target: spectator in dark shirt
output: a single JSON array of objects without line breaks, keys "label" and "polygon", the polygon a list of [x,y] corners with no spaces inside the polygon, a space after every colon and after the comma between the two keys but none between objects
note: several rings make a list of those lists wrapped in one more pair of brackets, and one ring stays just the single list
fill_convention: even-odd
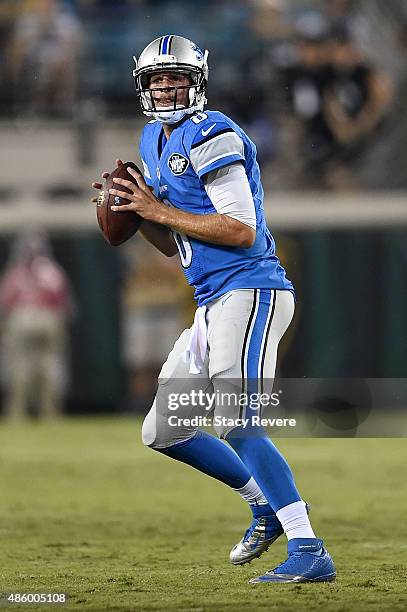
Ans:
[{"label": "spectator in dark shirt", "polygon": [[335,141],[339,157],[345,161],[351,159],[363,150],[366,145],[375,134],[385,115],[392,97],[392,87],[388,77],[371,66],[361,54],[345,33],[340,33],[331,41],[331,58],[333,74],[332,84],[325,94],[324,105],[324,116]]},{"label": "spectator in dark shirt", "polygon": [[302,187],[311,186],[309,187],[320,186],[321,171],[332,154],[333,137],[324,117],[324,97],[332,82],[332,68],[329,61],[329,41],[322,37],[303,37],[296,42],[297,58],[295,64],[282,68],[282,86],[288,97],[289,108],[297,123],[299,146],[303,169]]},{"label": "spectator in dark shirt", "polygon": [[389,79],[370,65],[361,54],[344,31],[332,33],[328,38],[299,41],[298,47],[298,63],[286,73],[286,85],[289,91],[292,111],[302,125],[302,153],[304,160],[304,186],[340,189],[357,188],[357,182],[353,169],[355,162],[375,136],[385,115],[392,97],[392,89]]}]

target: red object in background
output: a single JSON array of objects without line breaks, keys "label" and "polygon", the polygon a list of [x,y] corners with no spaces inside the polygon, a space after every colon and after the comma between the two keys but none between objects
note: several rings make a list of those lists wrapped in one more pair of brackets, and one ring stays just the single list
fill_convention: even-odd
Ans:
[{"label": "red object in background", "polygon": [[0,286],[0,302],[3,312],[8,314],[17,308],[27,307],[45,309],[68,315],[72,307],[70,287],[64,271],[51,259],[44,255],[38,255],[27,261],[17,263],[6,271]]}]

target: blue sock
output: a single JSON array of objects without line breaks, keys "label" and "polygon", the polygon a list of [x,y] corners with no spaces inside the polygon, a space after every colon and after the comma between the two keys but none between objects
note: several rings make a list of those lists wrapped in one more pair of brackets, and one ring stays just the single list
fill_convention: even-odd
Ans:
[{"label": "blue sock", "polygon": [[261,518],[259,517],[274,515],[274,512],[270,505],[271,504],[254,505],[256,504],[249,504],[254,518]]},{"label": "blue sock", "polygon": [[270,505],[275,512],[290,504],[302,500],[295,485],[293,475],[287,462],[262,429],[258,427],[258,436],[253,431],[249,434],[240,428],[236,428],[227,436],[227,440],[234,449],[258,484]]},{"label": "blue sock", "polygon": [[155,449],[168,456],[190,465],[202,472],[219,480],[232,488],[241,488],[251,479],[251,474],[234,450],[218,438],[203,431],[198,430],[197,434],[192,438],[166,448]]}]

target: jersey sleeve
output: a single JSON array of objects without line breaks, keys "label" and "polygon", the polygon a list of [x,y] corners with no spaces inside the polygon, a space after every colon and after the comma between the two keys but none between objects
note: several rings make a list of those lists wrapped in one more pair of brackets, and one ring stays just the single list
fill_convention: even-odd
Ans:
[{"label": "jersey sleeve", "polygon": [[193,139],[190,150],[190,158],[191,164],[197,174],[200,178],[211,171],[228,165],[234,162],[240,161],[245,162],[243,141],[230,125],[215,122],[213,123],[206,121],[203,128],[200,128]]},{"label": "jersey sleeve", "polygon": [[256,230],[256,215],[253,197],[244,167],[240,162],[223,168],[214,170],[207,174],[204,179],[205,189],[214,207],[219,214],[224,214]]}]

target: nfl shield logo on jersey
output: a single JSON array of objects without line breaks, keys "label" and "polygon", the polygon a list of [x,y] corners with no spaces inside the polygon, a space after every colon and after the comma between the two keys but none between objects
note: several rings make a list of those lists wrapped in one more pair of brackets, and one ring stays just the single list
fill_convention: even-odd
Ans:
[{"label": "nfl shield logo on jersey", "polygon": [[182,155],[178,153],[173,153],[168,160],[168,164],[171,171],[174,175],[180,175],[185,172],[189,165],[189,160]]}]

